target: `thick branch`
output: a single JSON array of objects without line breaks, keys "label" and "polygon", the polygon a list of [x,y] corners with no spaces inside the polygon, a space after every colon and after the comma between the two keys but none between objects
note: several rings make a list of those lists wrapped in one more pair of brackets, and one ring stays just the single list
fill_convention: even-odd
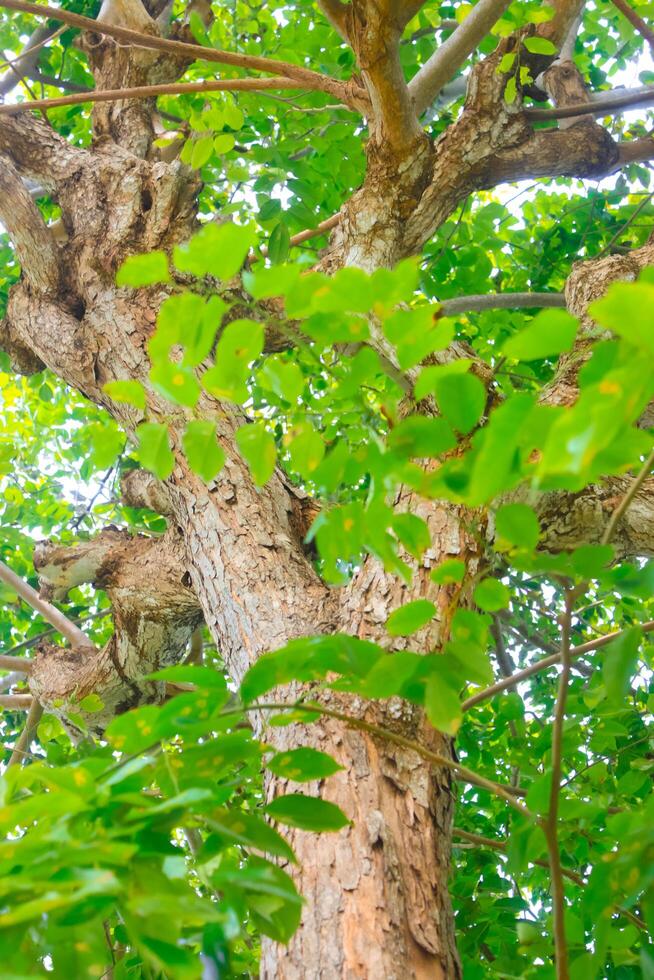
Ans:
[{"label": "thick branch", "polygon": [[318,5],[331,25],[342,38],[343,40],[348,41],[347,24],[347,15],[348,17],[347,5],[339,0],[318,0]]},{"label": "thick branch", "polygon": [[403,17],[394,15],[391,4],[374,0],[364,0],[347,6],[347,37],[356,55],[371,103],[369,124],[372,140],[383,155],[406,156],[414,152],[416,142],[425,138],[417,118],[409,93],[399,55],[399,47],[403,24]]},{"label": "thick branch", "polygon": [[420,116],[434,100],[443,87],[456,73],[469,56],[477,47],[509,6],[510,0],[479,0],[463,22],[445,42],[439,46],[432,56],[409,83],[409,92],[413,100],[416,113]]},{"label": "thick branch", "polygon": [[23,114],[18,118],[0,117],[0,152],[11,158],[22,176],[34,179],[48,190],[54,190],[59,181],[71,178],[81,167],[91,159],[89,152],[71,144],[61,137],[42,119]]},{"label": "thick branch", "polygon": [[29,192],[11,161],[5,156],[0,155],[0,220],[7,230],[14,244],[24,275],[37,293],[57,293],[59,289],[60,273],[57,246]]}]

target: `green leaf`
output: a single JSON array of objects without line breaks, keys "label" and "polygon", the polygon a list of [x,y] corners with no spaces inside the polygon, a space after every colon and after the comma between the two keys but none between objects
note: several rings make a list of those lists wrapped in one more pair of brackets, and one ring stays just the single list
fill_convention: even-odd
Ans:
[{"label": "green leaf", "polygon": [[160,479],[165,480],[172,472],[175,464],[175,460],[169,444],[168,426],[157,423],[143,423],[137,427],[136,432],[138,443],[138,458],[142,465]]},{"label": "green leaf", "polygon": [[170,278],[168,263],[168,259],[165,253],[161,251],[155,251],[145,254],[130,256],[121,264],[116,275],[116,285],[121,286],[140,287],[169,282]]},{"label": "green leaf", "polygon": [[245,425],[238,429],[236,435],[236,442],[241,453],[250,468],[255,483],[259,486],[263,486],[270,478],[274,471],[276,463],[276,447],[274,439],[265,427],[264,423],[260,422],[249,425]]},{"label": "green leaf", "polygon": [[635,283],[616,282],[612,284],[603,298],[591,304],[589,308],[590,315],[602,326],[625,339],[650,357],[654,355],[654,284],[646,281],[640,281]]},{"label": "green leaf", "polygon": [[194,141],[191,156],[190,166],[195,169],[200,169],[206,164],[213,154],[213,139],[211,135],[206,135]]},{"label": "green leaf", "polygon": [[401,651],[380,657],[366,676],[362,685],[356,685],[357,692],[368,698],[387,698],[404,694],[408,684],[415,676],[424,664],[423,658],[418,654]]},{"label": "green leaf", "polygon": [[493,578],[486,578],[477,584],[473,593],[473,599],[477,606],[485,611],[494,612],[507,607],[510,599],[510,590],[502,583]]},{"label": "green leaf", "polygon": [[579,322],[564,310],[554,308],[543,310],[537,314],[528,326],[518,334],[510,338],[503,346],[502,353],[507,357],[517,360],[535,360],[553,356],[570,350],[573,346]]},{"label": "green leaf", "polygon": [[201,420],[189,421],[184,432],[182,443],[185,454],[191,468],[207,482],[213,481],[225,463],[225,453],[217,441],[216,430],[216,425],[212,422]]},{"label": "green leaf", "polygon": [[471,374],[447,374],[438,381],[436,387],[436,396],[440,412],[453,428],[461,433],[466,434],[472,430],[480,420],[485,408],[487,396],[485,387],[477,377]]},{"label": "green leaf", "polygon": [[184,405],[191,408],[195,406],[200,394],[200,386],[192,369],[169,361],[164,361],[156,364],[150,371],[150,379],[158,392],[176,404]]},{"label": "green leaf", "polygon": [[323,440],[319,433],[314,429],[309,421],[296,424],[285,438],[284,443],[288,450],[292,467],[301,477],[310,478],[323,459],[325,449]]},{"label": "green leaf", "polygon": [[280,221],[275,227],[271,234],[268,246],[268,258],[273,265],[278,265],[286,261],[288,257],[290,249],[290,233],[286,224],[284,221]]},{"label": "green leaf", "polygon": [[286,360],[280,356],[273,356],[267,358],[263,366],[259,371],[257,376],[260,384],[271,389],[277,396],[294,405],[302,393],[305,385],[304,375],[299,367],[295,362]]},{"label": "green leaf", "polygon": [[287,794],[276,798],[264,808],[267,813],[276,820],[287,825],[310,831],[322,832],[327,831],[337,831],[351,823],[339,807],[319,798],[306,796],[299,794]]},{"label": "green leaf", "polygon": [[143,386],[140,382],[132,380],[118,380],[104,384],[103,389],[114,401],[133,405],[141,410],[145,409],[146,402],[145,393]]},{"label": "green leaf", "polygon": [[249,396],[247,383],[250,373],[250,364],[263,352],[264,334],[262,323],[248,319],[239,319],[231,322],[226,326],[216,348],[215,365],[202,375],[202,384],[207,391],[219,398],[226,398],[238,404],[245,402]]},{"label": "green leaf", "polygon": [[411,555],[417,559],[430,547],[431,539],[429,529],[425,521],[416,515],[408,513],[393,514],[392,523],[392,528],[403,546]]},{"label": "green leaf", "polygon": [[217,155],[222,155],[232,150],[235,144],[235,139],[232,133],[223,133],[216,136],[213,141],[213,149]]},{"label": "green leaf", "polygon": [[554,55],[558,52],[556,46],[549,40],[545,38],[536,36],[524,38],[522,43],[527,50],[533,54]]},{"label": "green leaf", "polygon": [[407,636],[424,627],[436,614],[436,607],[430,600],[419,599],[408,603],[392,612],[386,622],[386,629],[391,636]]},{"label": "green leaf", "polygon": [[408,457],[423,458],[435,458],[456,446],[456,439],[449,424],[442,418],[429,418],[417,415],[412,415],[405,419],[389,433],[388,442],[390,448]]},{"label": "green leaf", "polygon": [[285,647],[259,658],[247,672],[241,684],[241,696],[245,702],[250,702],[275,687],[293,680],[308,682],[322,679],[329,674],[343,674],[349,677],[363,678],[368,674],[375,663],[385,655],[383,650],[374,644],[345,634],[331,634],[326,636],[306,637],[289,642]]},{"label": "green leaf", "polygon": [[532,550],[536,547],[540,536],[540,526],[537,518],[532,508],[525,504],[515,503],[502,505],[495,514],[495,524],[496,534],[499,539],[497,543],[504,551],[506,545],[514,547]]},{"label": "green leaf", "polygon": [[125,435],[112,422],[104,423],[97,422],[85,427],[83,431],[89,440],[91,449],[91,460],[95,468],[100,470],[107,469],[115,463],[125,446]]},{"label": "green leaf", "polygon": [[447,348],[454,337],[454,322],[440,317],[437,310],[432,307],[421,307],[410,310],[399,310],[387,317],[383,327],[386,338],[396,347],[399,366],[404,370],[413,367],[433,352]]},{"label": "green leaf", "polygon": [[174,262],[179,271],[188,272],[199,277],[211,275],[221,280],[229,280],[239,272],[247,254],[254,243],[254,234],[251,227],[227,223],[222,224],[208,223],[185,245],[174,247]]},{"label": "green leaf", "polygon": [[458,559],[447,559],[431,572],[430,577],[437,584],[451,584],[463,582],[466,572],[466,563]]},{"label": "green leaf", "polygon": [[497,68],[498,73],[508,73],[512,68],[516,58],[516,52],[509,52],[502,57],[499,64]]},{"label": "green leaf", "polygon": [[460,726],[462,717],[461,704],[457,690],[448,683],[438,672],[434,670],[428,678],[425,693],[425,710],[430,723],[438,730],[450,735],[455,735]]},{"label": "green leaf", "polygon": [[642,634],[639,627],[631,627],[625,631],[605,648],[603,660],[603,678],[609,700],[613,703],[621,703],[630,688],[630,682],[637,665],[638,655]]},{"label": "green leaf", "polygon": [[508,79],[504,92],[504,98],[506,103],[510,105],[516,101],[517,95],[517,85],[516,78],[513,76]]},{"label": "green leaf", "polygon": [[297,782],[304,782],[325,779],[343,768],[330,755],[310,747],[302,747],[277,754],[267,763],[267,768],[274,774],[285,779]]}]

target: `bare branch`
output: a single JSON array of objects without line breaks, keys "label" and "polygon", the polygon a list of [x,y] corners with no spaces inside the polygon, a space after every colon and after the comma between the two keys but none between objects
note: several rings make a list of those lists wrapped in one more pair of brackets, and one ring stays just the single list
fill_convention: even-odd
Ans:
[{"label": "bare branch", "polygon": [[19,82],[21,76],[29,75],[36,67],[42,47],[51,39],[62,33],[64,28],[55,29],[47,24],[36,29],[27,42],[19,55],[7,63],[11,69],[0,78],[0,96],[4,97],[10,93]]},{"label": "bare branch", "polygon": [[[34,563],[42,580],[51,591],[61,595],[81,583],[89,582],[105,590],[112,605],[114,634],[104,647],[81,656],[74,651],[64,651],[43,642],[37,652],[29,682],[31,692],[48,710],[65,720],[68,712],[74,710],[83,716],[92,732],[100,734],[115,714],[129,707],[164,700],[164,683],[148,679],[149,673],[183,660],[192,632],[202,623],[197,598],[186,583],[184,560],[177,534],[168,532],[156,539],[108,528],[91,541],[83,541],[71,546],[44,543],[35,550]],[[98,694],[103,704],[101,711],[85,714],[78,702],[90,693]]]},{"label": "bare branch", "polygon": [[17,671],[25,674],[29,674],[31,670],[31,663],[29,659],[25,658],[17,657],[6,655],[0,655],[0,670],[4,670],[16,672]]},{"label": "bare branch", "polygon": [[627,166],[632,163],[645,162],[654,158],[654,137],[645,137],[631,141],[625,141],[618,144],[619,154],[619,163],[620,167]]},{"label": "bare branch", "polygon": [[627,89],[619,93],[611,92],[590,93],[590,102],[579,103],[547,109],[531,108],[525,110],[525,114],[530,121],[541,121],[587,115],[603,116],[615,114],[622,110],[638,106],[654,105],[654,86],[650,85],[633,89]]},{"label": "bare branch", "polygon": [[318,0],[318,6],[321,10],[331,25],[341,37],[344,41],[349,42],[347,27],[347,5],[339,0]]},{"label": "bare branch", "polygon": [[[464,713],[479,703],[497,694],[522,682],[537,673],[561,662],[560,652],[558,652],[536,662],[528,667],[514,673],[511,677],[503,679],[477,693],[464,701],[461,706]],[[569,658],[574,659],[592,652],[605,646],[622,636],[624,631],[620,630],[605,635],[571,649]],[[644,634],[654,631],[654,621],[649,621],[638,626]]]},{"label": "bare branch", "polygon": [[409,89],[418,117],[422,114],[434,100],[445,84],[452,78],[509,6],[511,0],[479,0],[466,18],[450,37],[440,45],[432,56],[409,83]]},{"label": "bare branch", "polygon": [[59,288],[60,272],[57,246],[27,188],[10,160],[0,153],[0,218],[14,244],[23,272],[33,288],[39,293],[57,293]]},{"label": "bare branch", "polygon": [[0,695],[0,708],[8,710],[28,710],[31,706],[33,702],[32,694],[23,695]]},{"label": "bare branch", "polygon": [[566,304],[564,293],[526,292],[515,292],[517,293],[475,294],[441,301],[441,311],[444,316],[451,316],[462,313],[483,311],[496,309],[565,308]]},{"label": "bare branch", "polygon": [[372,140],[382,146],[387,156],[389,148],[393,154],[405,156],[409,148],[413,149],[416,142],[422,140],[426,143],[426,138],[418,121],[408,89],[399,55],[399,48],[403,24],[402,17],[395,14],[393,4],[387,1],[380,3],[367,0],[364,3],[349,4],[347,25],[348,39],[355,53],[370,100],[369,125]]},{"label": "bare branch", "polygon": [[12,589],[48,622],[63,636],[70,642],[72,647],[93,648],[93,644],[87,636],[59,610],[46,600],[42,599],[32,587],[21,579],[4,563],[0,562],[0,580]]},{"label": "bare branch", "polygon": [[146,99],[166,95],[172,95],[207,91],[259,91],[273,89],[301,90],[308,88],[307,84],[283,76],[268,78],[221,79],[199,82],[175,83],[139,86],[124,89],[89,91],[47,99],[32,100],[27,102],[0,105],[0,115],[14,116],[29,110],[45,110],[63,106],[88,103],[112,102],[130,99]]},{"label": "bare branch", "polygon": [[200,60],[275,74],[281,74],[290,79],[306,83],[305,87],[312,90],[326,92],[337,97],[348,104],[352,104],[351,88],[345,83],[303,67],[274,59],[236,53],[205,47],[197,44],[172,40],[153,35],[141,33],[125,27],[104,23],[62,9],[20,0],[2,0],[0,7],[60,21],[83,31],[110,36],[123,43],[137,47],[161,51],[195,60]]},{"label": "bare branch", "polygon": [[626,0],[611,0],[614,5],[626,18],[640,35],[647,40],[651,48],[654,50],[654,32],[629,4]]}]

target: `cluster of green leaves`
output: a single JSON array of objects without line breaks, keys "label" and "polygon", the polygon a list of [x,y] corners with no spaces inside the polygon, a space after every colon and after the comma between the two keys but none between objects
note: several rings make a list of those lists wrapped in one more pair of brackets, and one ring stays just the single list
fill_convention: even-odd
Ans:
[{"label": "cluster of green leaves", "polygon": [[289,940],[299,921],[302,902],[289,875],[276,862],[294,863],[293,849],[269,822],[321,832],[338,831],[348,820],[335,805],[294,791],[278,796],[266,806],[261,801],[259,778],[263,752],[268,769],[293,785],[328,777],[340,768],[324,753],[308,748],[273,754],[257,741],[241,711],[228,707],[229,693],[222,675],[211,667],[172,667],[154,677],[194,685],[160,707],[146,706],[114,719],[101,746],[84,743],[75,751],[58,721],[47,715],[38,729],[44,758],[5,774],[1,784],[0,822],[5,840],[0,846],[3,968],[7,975],[38,975],[45,950],[52,976],[101,976],[112,967],[116,977],[160,975],[195,978],[203,971],[201,961],[212,965],[216,975],[246,976],[256,968],[256,949],[252,949],[252,935],[262,933],[282,942]]},{"label": "cluster of green leaves", "polygon": [[[265,485],[277,461],[324,506],[312,531],[324,577],[344,582],[366,552],[409,581],[417,561],[429,561],[430,531],[419,513],[397,513],[388,505],[400,484],[416,494],[476,507],[521,484],[572,491],[637,465],[652,439],[634,423],[653,392],[646,370],[651,354],[653,280],[618,287],[597,310],[598,321],[616,337],[598,343],[581,373],[582,397],[571,411],[542,406],[537,398],[574,338],[575,324],[561,312],[494,311],[436,320],[434,302],[467,293],[561,289],[573,260],[643,243],[650,230],[649,170],[634,164],[608,186],[564,181],[478,195],[441,227],[417,263],[369,277],[347,269],[334,280],[304,275],[324,237],[289,252],[290,236],[334,214],[362,180],[365,159],[358,118],[315,92],[282,97],[202,94],[161,98],[165,135],[202,178],[201,211],[237,216],[236,226],[207,225],[195,241],[171,257],[175,269],[198,278],[195,286],[173,293],[174,274],[165,255],[145,256],[124,266],[122,283],[133,286],[164,283],[171,289],[151,344],[152,385],[188,416],[183,448],[190,466],[209,482],[219,476],[225,453],[200,399],[204,392],[240,406],[250,420],[239,429],[238,446],[258,484]],[[225,703],[224,685],[195,674],[198,691],[117,720],[107,745],[73,747],[50,716],[39,729],[43,760],[3,780],[5,909],[12,915],[0,937],[3,960],[16,974],[100,975],[111,966],[110,946],[128,953],[113,966],[115,976],[200,975],[200,955],[227,977],[254,973],[258,933],[286,938],[297,921],[300,900],[274,859],[291,860],[287,844],[263,818],[260,763],[291,780],[326,778],[335,764],[310,752],[271,760]],[[457,733],[457,751],[467,766],[501,782],[518,776],[533,812],[542,813],[547,793],[556,674],[545,671],[471,711],[462,711],[464,698],[489,682],[500,642],[519,668],[558,648],[563,582],[591,581],[572,622],[574,645],[615,629],[626,630],[621,640],[592,656],[596,669],[573,675],[563,749],[564,786],[560,833],[564,864],[589,880],[585,888],[568,881],[568,926],[575,979],[652,977],[652,947],[618,905],[652,922],[651,750],[652,650],[640,628],[651,616],[651,568],[612,563],[609,551],[588,548],[554,558],[536,553],[541,529],[530,507],[511,505],[494,511],[497,540],[486,576],[469,581],[456,558],[431,571],[433,580],[472,608],[456,610],[444,656],[418,657],[403,650],[406,636],[426,637],[435,609],[426,599],[399,607],[387,622],[389,651],[345,636],[301,641],[263,659],[247,678],[241,696],[249,701],[288,679],[307,680],[371,698],[399,696],[424,707],[435,725]],[[159,517],[120,506],[114,489],[119,469],[137,464],[115,422],[46,374],[17,381],[3,359],[0,449],[2,557],[35,585],[31,557],[34,537],[69,538],[109,521],[156,532],[165,525]],[[552,976],[550,886],[542,834],[486,791],[462,784],[457,828],[507,846],[503,852],[459,840],[452,886],[466,977]],[[191,25],[203,43],[299,62],[347,78],[353,55],[306,3],[286,2],[282,10],[238,0],[220,8],[209,30]],[[639,55],[640,41],[617,10],[605,5],[586,9],[575,58],[594,90],[606,87]],[[425,6],[408,29],[400,55],[408,78],[430,57],[441,19],[464,19],[469,3]],[[39,71],[77,86],[94,84],[71,30],[41,50]],[[273,269],[256,262],[243,280],[252,304],[234,320],[213,279],[234,276],[250,247],[265,239]],[[293,826],[335,830],[345,818],[289,792],[267,814]],[[277,295],[303,328],[287,351],[265,354],[263,301]],[[44,625],[3,590],[2,652],[43,632]],[[139,431],[138,461],[165,477],[172,459],[166,428],[145,417]],[[79,145],[90,141],[89,112],[76,105],[48,113],[55,128]],[[439,355],[455,335],[494,373],[490,399],[468,360],[443,365]],[[0,48],[17,54],[34,21],[20,14],[0,22]],[[496,29],[501,36],[550,13],[534,4],[514,3]],[[0,315],[19,269],[4,236],[0,246]],[[67,609],[72,618],[104,610],[105,599],[74,589]],[[109,395],[144,411],[145,390],[128,378],[111,386]],[[647,115],[637,124],[622,116],[605,123],[617,139],[647,135]],[[415,396],[428,402],[433,416],[407,415],[402,375],[409,374]],[[5,746],[15,742],[23,717],[6,711],[0,725]],[[451,122],[454,110],[444,110],[429,124],[435,137]],[[185,77],[201,81],[215,70],[198,61]],[[46,221],[57,220],[56,206],[45,197],[38,202]],[[94,16],[99,4],[73,0],[67,7]],[[181,827],[201,836],[197,855],[186,844]],[[397,368],[371,350],[370,340],[383,343]],[[94,639],[107,637],[107,621],[96,619]]]}]

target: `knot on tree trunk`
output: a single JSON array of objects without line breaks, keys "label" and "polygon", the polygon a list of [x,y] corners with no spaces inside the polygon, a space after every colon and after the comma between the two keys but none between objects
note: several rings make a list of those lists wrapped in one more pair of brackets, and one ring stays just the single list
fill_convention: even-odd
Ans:
[{"label": "knot on tree trunk", "polygon": [[[72,588],[88,582],[105,590],[112,604],[114,634],[102,648],[65,650],[49,645],[42,646],[38,651],[30,678],[31,693],[49,710],[64,719],[70,714],[81,717],[91,732],[101,733],[114,716],[140,704],[162,701],[165,695],[164,682],[145,680],[146,675],[182,660],[192,635],[202,620],[197,598],[189,586],[177,531],[170,531],[159,538],[132,536],[127,532],[108,528],[92,541],[65,546],[45,542],[35,549],[34,563],[47,594],[62,598]],[[96,696],[91,704],[83,702],[90,695]]]}]

